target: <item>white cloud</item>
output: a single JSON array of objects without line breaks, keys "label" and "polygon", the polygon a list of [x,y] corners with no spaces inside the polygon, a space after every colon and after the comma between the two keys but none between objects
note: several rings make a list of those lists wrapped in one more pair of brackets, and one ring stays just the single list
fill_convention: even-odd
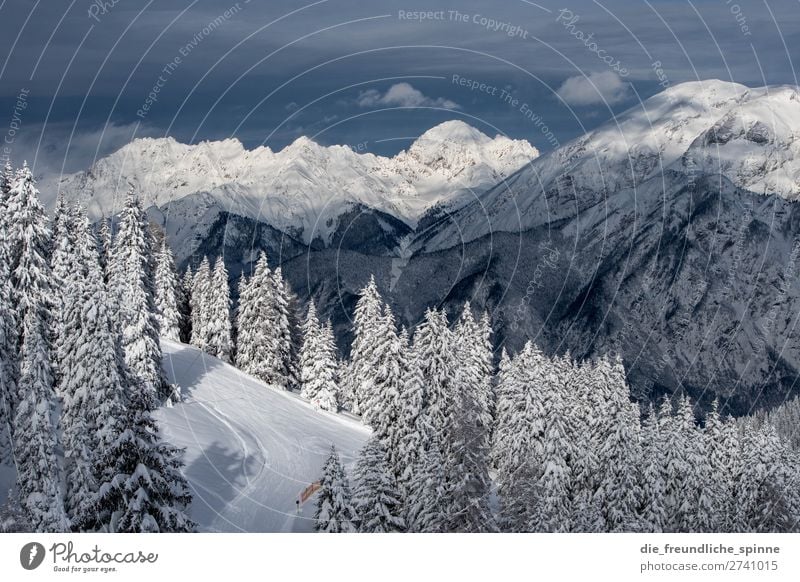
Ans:
[{"label": "white cloud", "polygon": [[613,104],[621,102],[628,98],[631,87],[629,83],[623,82],[617,73],[610,71],[590,73],[587,77],[582,75],[568,78],[556,92],[567,104],[579,106],[597,104]]},{"label": "white cloud", "polygon": [[394,106],[409,107],[439,107],[449,109],[458,109],[461,107],[456,103],[446,98],[433,98],[426,96],[420,91],[408,83],[403,82],[392,85],[384,94],[374,88],[360,93],[357,99],[357,104],[362,107]]}]

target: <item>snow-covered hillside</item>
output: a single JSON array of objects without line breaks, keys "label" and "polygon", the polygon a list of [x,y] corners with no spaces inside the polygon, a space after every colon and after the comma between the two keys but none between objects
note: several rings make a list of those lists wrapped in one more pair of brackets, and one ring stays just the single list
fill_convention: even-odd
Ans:
[{"label": "snow-covered hillside", "polygon": [[318,238],[327,243],[337,226],[337,218],[358,205],[389,214],[411,225],[431,206],[463,198],[472,199],[471,191],[484,191],[538,156],[538,151],[526,141],[499,136],[491,138],[462,121],[447,121],[424,133],[407,150],[391,158],[357,152],[346,146],[322,146],[304,136],[277,153],[264,146],[249,151],[236,139],[187,145],[170,138],[138,139],[96,163],[89,170],[64,177],[56,188],[70,200],[82,200],[93,217],[107,216],[117,211],[128,188],[133,187],[146,206],[160,206],[195,195],[203,195],[205,213],[211,203],[219,209],[267,223],[282,231],[300,235],[306,243]]},{"label": "snow-covered hillside", "polygon": [[191,346],[162,340],[164,367],[170,380],[180,385],[186,400],[171,408],[163,408],[156,413],[165,439],[177,446],[186,447],[184,471],[194,496],[190,514],[203,531],[231,531],[266,532],[311,531],[313,526],[313,499],[303,507],[300,515],[296,514],[295,501],[306,486],[319,478],[331,444],[335,444],[345,464],[351,465],[369,435],[369,430],[357,421],[338,415],[317,411],[294,394],[272,388]]}]

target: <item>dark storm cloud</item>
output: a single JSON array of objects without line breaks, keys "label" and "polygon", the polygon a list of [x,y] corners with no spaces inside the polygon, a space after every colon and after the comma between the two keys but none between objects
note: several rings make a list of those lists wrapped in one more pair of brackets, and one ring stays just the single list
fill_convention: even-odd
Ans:
[{"label": "dark storm cloud", "polygon": [[[458,116],[488,132],[527,138],[544,150],[552,147],[532,123],[500,97],[503,90],[527,102],[563,142],[667,85],[698,78],[721,78],[753,85],[797,82],[788,49],[800,42],[800,5],[795,1],[682,0],[527,2],[523,0],[422,2],[407,0],[364,2],[333,0],[315,2],[200,0],[120,0],[32,1],[7,0],[0,5],[0,110],[9,120],[21,89],[29,92],[14,155],[36,156],[38,171],[74,171],[120,145],[121,136],[168,133],[182,140],[212,139],[234,135],[250,146],[265,142],[279,148],[305,132],[324,143],[367,143],[369,148],[386,153],[408,145],[406,140],[438,122]],[[422,109],[391,109],[408,101],[375,98],[367,108],[359,95],[381,96],[398,84],[417,99]],[[603,80],[605,88],[630,84],[631,91],[611,92],[613,104],[586,95],[584,77]],[[574,110],[559,101],[555,93],[568,82]]]}]

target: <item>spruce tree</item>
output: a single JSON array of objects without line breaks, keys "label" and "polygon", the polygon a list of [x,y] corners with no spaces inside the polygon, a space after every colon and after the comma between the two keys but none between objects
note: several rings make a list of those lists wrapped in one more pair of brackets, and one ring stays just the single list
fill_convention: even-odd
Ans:
[{"label": "spruce tree", "polygon": [[113,240],[111,226],[112,219],[103,217],[99,222],[97,233],[98,255],[101,268],[105,282],[108,282],[109,267],[113,250]]},{"label": "spruce tree", "polygon": [[95,500],[97,489],[96,457],[108,443],[104,436],[108,430],[109,423],[117,422],[122,413],[121,397],[124,393],[119,342],[111,314],[108,292],[104,283],[96,241],[85,215],[79,212],[75,222],[75,267],[65,282],[66,309],[62,331],[62,375],[60,392],[63,399],[60,425],[63,431],[64,458],[67,488],[67,511],[74,531],[92,530],[96,523]]},{"label": "spruce tree", "polygon": [[377,438],[373,437],[367,443],[361,452],[354,474],[356,484],[353,495],[353,502],[358,518],[358,531],[364,533],[384,533],[404,531],[405,527],[399,492],[393,474],[386,461],[387,453]]},{"label": "spruce tree", "polygon": [[418,533],[446,533],[447,521],[445,510],[448,493],[445,469],[445,462],[442,456],[438,437],[435,432],[426,430],[424,426],[424,421],[420,419],[420,431],[423,436],[421,449],[416,456],[415,463],[411,471],[411,475],[404,504],[405,520],[408,531]]},{"label": "spruce tree", "polygon": [[637,466],[641,458],[640,429],[638,410],[628,399],[629,391],[623,372],[622,378],[613,372],[606,378],[610,381],[609,400],[605,408],[610,429],[606,434],[598,449],[599,469],[599,485],[595,497],[600,507],[606,531],[625,532],[636,530],[639,521],[638,510],[642,495],[637,470]]},{"label": "spruce tree", "polygon": [[413,477],[413,470],[420,450],[423,444],[423,437],[418,420],[423,413],[424,382],[416,354],[410,345],[407,331],[402,329],[399,337],[400,345],[402,349],[400,393],[397,402],[397,420],[391,435],[388,453],[389,462],[398,482],[403,500],[407,498],[408,487]]},{"label": "spruce tree", "polygon": [[62,195],[59,195],[54,212],[53,231],[53,251],[50,259],[51,269],[51,284],[54,294],[51,337],[53,338],[53,371],[59,396],[63,397],[60,391],[61,370],[63,357],[63,329],[65,325],[65,313],[68,306],[69,298],[66,293],[68,278],[78,269],[77,258],[76,211],[67,205]]},{"label": "spruce tree", "polygon": [[266,306],[271,298],[265,296],[263,283],[269,275],[269,269],[266,254],[262,252],[249,279],[242,273],[239,284],[239,304],[236,316],[237,334],[237,340],[235,364],[238,368],[247,373],[263,380],[266,373],[259,365],[266,345],[264,338],[265,331],[259,324],[259,320]]},{"label": "spruce tree", "polygon": [[480,323],[474,320],[469,303],[466,303],[456,330],[454,346],[459,364],[457,370],[451,429],[452,447],[449,461],[450,501],[448,511],[451,520],[447,530],[469,532],[491,531],[495,528],[494,519],[489,508],[489,495],[491,487],[489,468],[491,414],[489,409],[491,398],[491,345],[488,340],[490,331],[485,328],[486,322]]},{"label": "spruce tree", "polygon": [[662,462],[663,448],[664,444],[662,435],[659,429],[659,419],[655,409],[651,405],[649,413],[642,424],[641,431],[643,466],[642,465],[641,489],[642,493],[640,510],[641,522],[640,529],[645,532],[662,533],[667,522],[666,511],[664,505],[664,494],[666,485],[664,467]]},{"label": "spruce tree", "polygon": [[337,381],[338,375],[333,336],[332,331],[329,325],[321,326],[318,320],[314,303],[310,302],[306,319],[302,327],[304,338],[301,353],[300,375],[301,381],[301,396],[318,408],[335,412],[337,408]]},{"label": "spruce tree", "polygon": [[69,526],[64,507],[64,500],[61,485],[60,463],[57,454],[59,443],[55,420],[52,413],[55,403],[55,396],[48,338],[47,311],[44,305],[28,301],[23,326],[22,363],[14,430],[15,459],[17,470],[17,480],[21,503],[25,515],[34,532],[66,532]]},{"label": "spruce tree", "polygon": [[131,191],[127,196],[114,243],[109,284],[115,296],[118,324],[122,334],[122,345],[126,364],[131,371],[141,379],[140,388],[149,393],[143,400],[148,401],[166,393],[167,389],[161,365],[161,350],[159,342],[159,329],[154,296],[154,281],[151,262],[151,235],[145,214],[137,197]]},{"label": "spruce tree", "polygon": [[[13,313],[11,280],[8,265],[6,242],[6,230],[0,231],[0,464],[11,464],[13,459],[12,440],[15,403],[17,399],[18,359],[18,336]],[[4,212],[5,208],[0,208]]]},{"label": "spruce tree", "polygon": [[209,324],[210,308],[211,269],[208,257],[204,257],[196,271],[192,280],[191,297],[191,344],[196,347],[205,351],[207,348],[207,328]]},{"label": "spruce tree", "polygon": [[388,306],[383,307],[384,312],[374,326],[375,333],[372,343],[370,357],[360,364],[361,374],[360,384],[361,388],[360,403],[363,421],[373,428],[373,433],[385,449],[391,447],[399,413],[399,398],[402,390],[404,347],[397,333],[393,314]]},{"label": "spruce tree", "polygon": [[290,308],[292,301],[290,290],[282,275],[282,270],[280,266],[273,271],[272,282],[272,289],[274,300],[274,308],[269,325],[272,332],[271,345],[276,358],[274,374],[272,383],[288,390],[298,383],[296,365],[292,358],[293,348],[293,336],[291,326],[291,319]]},{"label": "spruce tree", "polygon": [[[183,532],[192,531],[196,526],[184,513],[192,499],[187,484],[181,472],[180,450],[161,440],[158,427],[150,412],[153,405],[146,390],[140,388],[131,391],[131,397],[127,399],[122,428],[107,448],[102,451],[98,460],[98,466],[103,468],[99,479],[100,485],[97,497],[97,507],[101,530],[122,533]],[[137,381],[134,377],[127,381]]]},{"label": "spruce tree", "polygon": [[365,367],[372,367],[372,352],[378,333],[382,312],[382,301],[373,275],[367,285],[362,289],[354,311],[353,326],[354,339],[352,343],[350,357],[345,386],[345,400],[353,414],[362,414],[362,402],[367,398],[370,388],[363,371]]},{"label": "spruce tree", "polygon": [[353,533],[357,531],[356,524],[358,519],[355,509],[352,504],[351,492],[349,483],[336,448],[332,445],[330,454],[323,469],[315,514],[315,531],[327,533]]},{"label": "spruce tree", "polygon": [[179,299],[178,304],[180,316],[180,340],[184,343],[190,343],[192,318],[191,307],[192,299],[193,277],[191,266],[187,266],[182,279],[179,283]]},{"label": "spruce tree", "polygon": [[180,333],[181,315],[179,309],[180,284],[178,280],[172,253],[164,237],[161,247],[156,258],[155,282],[156,286],[156,307],[161,337],[174,341],[180,341]]},{"label": "spruce tree", "polygon": [[227,270],[222,257],[218,257],[212,275],[207,303],[208,308],[207,315],[206,330],[204,342],[206,352],[226,362],[230,362],[233,350],[231,336],[230,301],[230,295]]},{"label": "spruce tree", "polygon": [[68,528],[61,486],[60,466],[57,456],[59,445],[55,420],[52,416],[55,400],[50,333],[52,310],[50,281],[52,276],[47,256],[51,246],[51,237],[44,210],[40,203],[30,170],[26,164],[16,176],[8,194],[9,245],[6,250],[11,258],[13,294],[17,315],[21,323],[21,364],[14,415],[14,452],[21,505],[26,518],[34,531],[63,532]]}]

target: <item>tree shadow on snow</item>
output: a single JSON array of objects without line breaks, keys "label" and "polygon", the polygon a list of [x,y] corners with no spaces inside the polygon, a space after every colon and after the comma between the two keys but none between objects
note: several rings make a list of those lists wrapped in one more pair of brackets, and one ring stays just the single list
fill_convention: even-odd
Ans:
[{"label": "tree shadow on snow", "polygon": [[214,442],[203,450],[184,470],[184,474],[189,482],[193,497],[190,514],[193,520],[197,522],[201,531],[241,531],[244,527],[244,515],[238,515],[239,508],[232,502],[239,497],[247,495],[248,482],[246,476],[253,477],[257,474],[259,459],[255,456],[245,456],[242,451],[229,448],[219,442]]}]

